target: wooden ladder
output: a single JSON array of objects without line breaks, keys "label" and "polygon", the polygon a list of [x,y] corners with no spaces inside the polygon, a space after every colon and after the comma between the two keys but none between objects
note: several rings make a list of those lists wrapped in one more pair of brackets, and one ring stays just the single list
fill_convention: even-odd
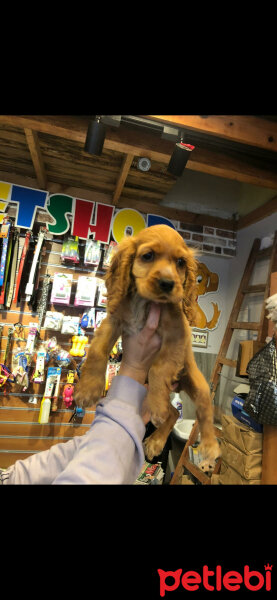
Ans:
[{"label": "wooden ladder", "polygon": [[[274,237],[273,245],[260,251],[261,239],[255,239],[245,268],[230,316],[215,364],[213,370],[210,381],[210,385],[212,397],[214,399],[223,365],[236,368],[238,362],[226,358],[226,356],[234,330],[252,330],[258,332],[257,341],[261,342],[267,337],[267,320],[265,316],[265,301],[269,296],[271,275],[274,263],[277,246],[277,230]],[[263,303],[259,322],[238,322],[237,320],[245,295],[253,293],[263,293]],[[267,278],[266,283],[250,286],[249,282],[257,261],[270,256]]]},{"label": "wooden ladder", "polygon": [[[231,360],[226,357],[234,330],[252,330],[258,332],[257,341],[264,341],[267,335],[267,330],[268,324],[265,313],[265,300],[270,296],[270,287],[271,275],[274,266],[277,249],[277,230],[274,237],[273,245],[260,251],[261,239],[255,238],[238,290],[222,341],[219,352],[214,365],[210,380],[211,397],[213,402],[215,396],[223,365],[235,368],[237,367],[237,360]],[[191,431],[191,433],[182,453],[171,481],[170,485],[180,484],[184,466],[188,470],[203,484],[211,484],[211,478],[200,470],[197,466],[190,462],[189,457],[189,447],[197,440],[199,432],[199,425],[197,420],[196,420]],[[245,295],[252,293],[263,293],[263,303],[259,322],[238,322],[238,318]],[[256,285],[249,285],[250,280],[257,261],[269,257],[270,257],[267,278],[265,283]],[[219,459],[212,474],[216,474],[220,471],[221,459]],[[222,437],[222,433],[220,429],[215,426],[215,433],[218,438]]]}]

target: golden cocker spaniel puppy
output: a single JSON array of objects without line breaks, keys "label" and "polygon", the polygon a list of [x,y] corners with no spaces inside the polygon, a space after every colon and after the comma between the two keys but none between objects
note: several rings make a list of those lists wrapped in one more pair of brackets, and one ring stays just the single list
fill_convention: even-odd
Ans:
[{"label": "golden cocker spaniel puppy", "polygon": [[144,327],[151,302],[159,303],[162,308],[157,332],[162,339],[162,343],[149,371],[147,401],[153,424],[158,428],[145,441],[145,452],[150,461],[155,456],[159,456],[178,417],[178,412],[170,402],[171,383],[179,381],[179,389],[184,389],[195,403],[201,438],[201,452],[210,460],[214,460],[220,453],[213,426],[213,409],[210,396],[209,386],[196,364],[192,350],[190,324],[193,320],[196,303],[196,282],[197,264],[192,250],[187,247],[182,237],[172,227],[165,225],[155,225],[140,231],[135,237],[126,237],[118,246],[112,259],[105,278],[107,293],[107,316],[96,331],[88,352],[87,358],[82,368],[80,380],[75,389],[74,398],[78,406],[86,407],[97,403],[103,393],[107,362],[113,346],[123,332],[131,335]]}]

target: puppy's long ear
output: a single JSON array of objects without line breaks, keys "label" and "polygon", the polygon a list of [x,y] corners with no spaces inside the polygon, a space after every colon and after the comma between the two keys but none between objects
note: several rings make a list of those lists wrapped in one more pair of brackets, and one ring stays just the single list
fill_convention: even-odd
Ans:
[{"label": "puppy's long ear", "polygon": [[183,285],[183,311],[187,318],[190,325],[193,326],[196,313],[197,301],[197,285],[196,280],[198,268],[198,264],[195,257],[195,253],[192,249],[188,248],[187,251],[187,269],[186,278]]},{"label": "puppy's long ear", "polygon": [[131,272],[133,262],[136,252],[136,244],[132,237],[127,237],[122,240],[114,252],[111,262],[105,277],[105,283],[107,290],[107,306],[108,310],[111,314],[115,313],[121,302],[132,286],[133,282]]},{"label": "puppy's long ear", "polygon": [[209,283],[208,282],[207,292],[216,291],[218,288],[219,277],[218,276],[216,273],[211,273],[213,272],[208,271]]}]

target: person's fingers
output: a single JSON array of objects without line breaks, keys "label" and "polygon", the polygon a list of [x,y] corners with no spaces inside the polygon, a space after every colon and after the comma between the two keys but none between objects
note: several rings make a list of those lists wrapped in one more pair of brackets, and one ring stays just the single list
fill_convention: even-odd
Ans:
[{"label": "person's fingers", "polygon": [[148,316],[145,326],[147,328],[152,330],[156,330],[158,326],[159,322],[161,309],[160,305],[153,303],[150,306],[150,310]]}]

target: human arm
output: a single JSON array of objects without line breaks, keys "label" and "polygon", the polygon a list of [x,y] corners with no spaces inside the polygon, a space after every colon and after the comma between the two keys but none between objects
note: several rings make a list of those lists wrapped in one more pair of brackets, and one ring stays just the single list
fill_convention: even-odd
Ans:
[{"label": "human arm", "polygon": [[95,418],[88,432],[83,436],[76,437],[68,442],[54,445],[48,450],[33,455],[22,461],[18,461],[11,467],[2,473],[2,483],[6,484],[91,484],[134,483],[143,463],[144,457],[142,442],[145,432],[145,426],[141,416],[143,412],[143,402],[146,395],[146,388],[140,383],[145,381],[150,366],[160,344],[160,338],[156,337],[155,330],[158,324],[159,312],[155,307],[150,313],[145,328],[136,336],[124,339],[124,359],[118,376],[115,377],[107,396],[98,403]]}]

